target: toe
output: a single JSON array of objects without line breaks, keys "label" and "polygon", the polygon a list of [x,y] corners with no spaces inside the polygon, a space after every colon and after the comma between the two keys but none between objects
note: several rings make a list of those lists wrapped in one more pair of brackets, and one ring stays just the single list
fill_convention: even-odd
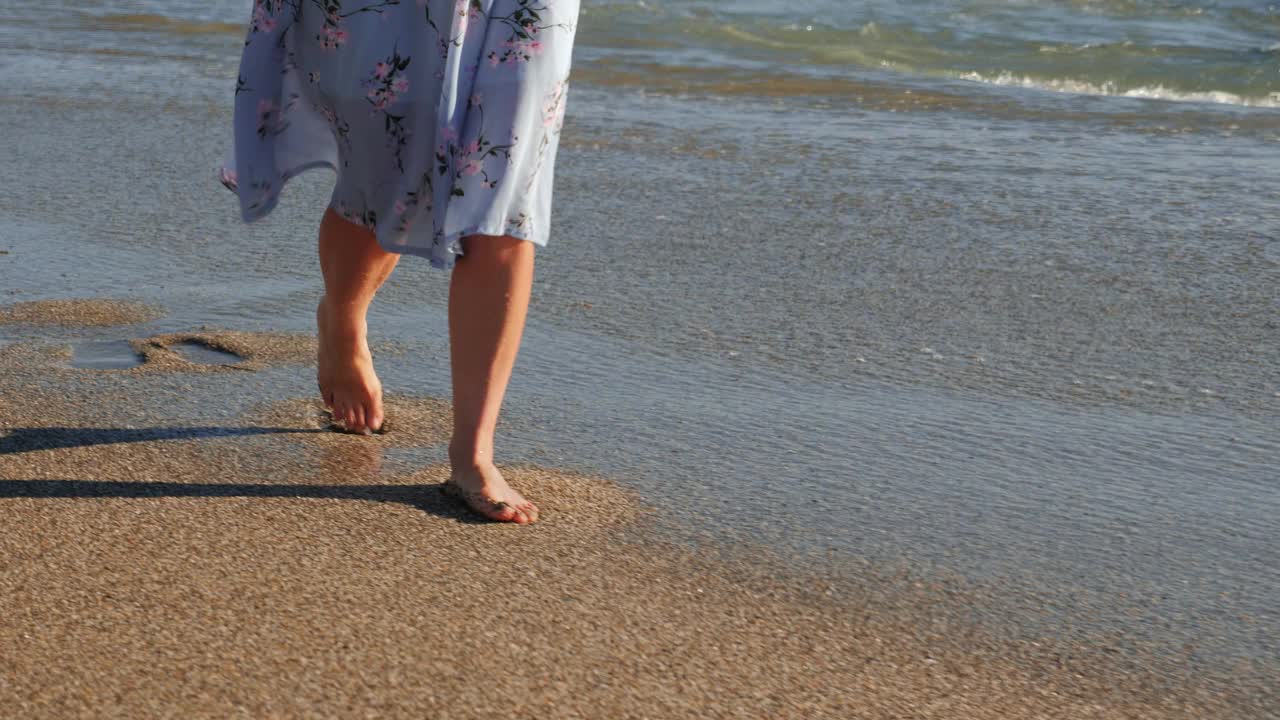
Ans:
[{"label": "toe", "polygon": [[538,521],[539,517],[539,512],[536,506],[532,503],[527,501],[517,507],[528,519],[528,523],[534,523]]},{"label": "toe", "polygon": [[483,514],[492,519],[503,522],[518,522],[519,512],[513,507],[506,503],[489,503],[489,511]]}]

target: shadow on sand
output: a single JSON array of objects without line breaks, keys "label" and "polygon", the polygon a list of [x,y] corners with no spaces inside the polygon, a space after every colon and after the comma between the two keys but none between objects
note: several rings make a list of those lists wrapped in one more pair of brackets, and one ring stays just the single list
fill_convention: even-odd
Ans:
[{"label": "shadow on sand", "polygon": [[456,501],[445,495],[438,485],[302,485],[280,484],[131,482],[117,482],[86,480],[0,480],[0,498],[118,498],[197,497],[209,498],[230,497],[328,499],[400,503],[434,515],[471,523],[488,523],[460,507]]},{"label": "shadow on sand", "polygon": [[112,444],[172,440],[192,440],[277,434],[297,434],[329,432],[325,430],[313,429],[256,427],[177,426],[173,427],[139,428],[87,428],[64,427],[16,428],[0,436],[0,455],[46,450]]},{"label": "shadow on sand", "polygon": [[[0,498],[86,498],[233,497],[328,499],[399,503],[442,517],[470,523],[489,522],[476,517],[443,492],[440,485],[378,485],[226,483],[130,482],[87,480],[32,480],[0,479]],[[327,430],[287,428],[191,426],[129,429],[115,428],[17,428],[0,437],[0,455],[109,444],[172,440],[190,440],[282,434],[305,434],[331,432]]]}]

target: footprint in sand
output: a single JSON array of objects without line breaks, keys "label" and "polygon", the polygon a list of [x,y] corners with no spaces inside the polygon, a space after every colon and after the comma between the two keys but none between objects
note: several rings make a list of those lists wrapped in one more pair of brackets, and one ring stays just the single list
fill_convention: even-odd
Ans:
[{"label": "footprint in sand", "polygon": [[170,344],[167,348],[189,362],[200,365],[237,365],[244,359],[235,353],[217,348],[197,340],[189,340]]},{"label": "footprint in sand", "polygon": [[[142,366],[152,360],[147,353],[142,351],[133,343],[123,340],[83,342],[73,347],[69,366],[78,369],[101,370],[127,370]],[[196,366],[239,366],[245,359],[242,355],[212,345],[197,338],[191,338],[157,346],[171,352],[181,360]]]},{"label": "footprint in sand", "polygon": [[85,342],[73,347],[70,367],[78,369],[105,370],[125,370],[140,366],[144,363],[145,359],[127,340]]}]

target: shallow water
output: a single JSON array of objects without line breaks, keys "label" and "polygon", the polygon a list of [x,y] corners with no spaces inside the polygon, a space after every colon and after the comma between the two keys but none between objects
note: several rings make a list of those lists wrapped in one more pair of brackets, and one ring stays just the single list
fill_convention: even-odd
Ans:
[{"label": "shallow water", "polygon": [[81,369],[106,370],[119,370],[137,367],[143,364],[144,358],[125,340],[107,340],[82,343],[74,347],[70,367]]},{"label": "shallow water", "polygon": [[[510,458],[607,473],[663,508],[673,532],[765,539],[801,558],[836,552],[994,583],[1077,622],[1218,656],[1276,660],[1274,638],[1280,630],[1280,225],[1280,113],[1263,107],[1068,94],[963,82],[930,65],[911,70],[852,60],[814,60],[818,51],[732,41],[727,25],[783,43],[800,13],[822,17],[828,46],[870,23],[935,35],[975,3],[865,4],[834,15],[815,2],[780,13],[761,3],[674,3],[589,6],[558,176],[555,238],[540,258],[532,321],[511,393],[503,449]],[[110,342],[207,324],[242,329],[308,330],[318,284],[312,234],[332,180],[321,172],[297,179],[274,217],[246,229],[212,171],[226,149],[241,3],[115,3],[56,13],[46,4],[20,2],[1,9],[0,60],[12,71],[0,98],[0,126],[23,141],[2,158],[0,288],[18,300],[73,296],[135,297],[163,304],[171,314],[145,328],[69,333],[0,328],[0,336]],[[951,32],[959,49],[981,23],[1008,22],[1001,37],[1079,45],[1147,32],[1154,46],[1200,43],[1239,64],[1275,15],[1271,6],[1219,3],[1197,17],[1174,3],[1019,3]],[[407,261],[378,297],[372,332],[403,347],[378,359],[391,391],[447,395],[443,275]],[[1219,82],[1212,73],[1177,90],[1265,98],[1275,85]],[[260,398],[311,393],[306,373],[263,372]]]},{"label": "shallow water", "polygon": [[212,365],[236,365],[243,359],[234,353],[221,350],[196,342],[179,342],[167,347],[184,359],[195,364]]}]

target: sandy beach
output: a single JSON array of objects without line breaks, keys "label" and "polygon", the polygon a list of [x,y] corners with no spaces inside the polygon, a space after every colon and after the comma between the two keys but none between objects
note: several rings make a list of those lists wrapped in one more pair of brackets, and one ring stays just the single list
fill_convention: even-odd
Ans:
[{"label": "sandy beach", "polygon": [[[974,620],[991,588],[931,582],[834,561],[824,569],[799,570],[762,546],[692,547],[667,540],[653,528],[653,508],[611,480],[533,466],[510,468],[513,483],[542,504],[544,520],[531,528],[479,523],[438,491],[447,469],[404,461],[395,448],[437,449],[446,439],[447,404],[431,398],[389,397],[389,432],[362,438],[330,431],[315,400],[303,397],[249,405],[252,411],[190,421],[190,410],[216,394],[239,396],[262,369],[308,373],[306,336],[196,333],[243,356],[244,367],[197,366],[161,356],[130,370],[74,370],[65,345],[31,339],[0,347],[0,558],[1,703],[11,717],[424,717],[1133,718],[1266,717],[1278,700],[1264,667],[1236,667],[1229,679],[1101,637],[1088,644],[1012,635]],[[65,304],[23,308],[25,321],[72,323]],[[86,322],[102,320],[111,305],[89,301],[76,306]]]},{"label": "sandy beach", "polygon": [[216,172],[231,146],[231,110],[249,0],[14,0],[0,4],[0,129],[11,141],[0,163],[0,717],[212,717],[1083,718],[1277,719],[1280,644],[1280,88],[1275,70],[1280,9],[1251,2],[991,2],[608,0],[584,4],[556,178],[552,241],[539,253],[529,322],[503,410],[497,458],[545,513],[535,528],[479,524],[441,494],[450,386],[445,274],[407,258],[377,294],[369,333],[389,410],[387,434],[359,438],[333,432],[315,396],[316,229],[334,178],[320,169],[292,179],[272,217],[246,226]]}]

